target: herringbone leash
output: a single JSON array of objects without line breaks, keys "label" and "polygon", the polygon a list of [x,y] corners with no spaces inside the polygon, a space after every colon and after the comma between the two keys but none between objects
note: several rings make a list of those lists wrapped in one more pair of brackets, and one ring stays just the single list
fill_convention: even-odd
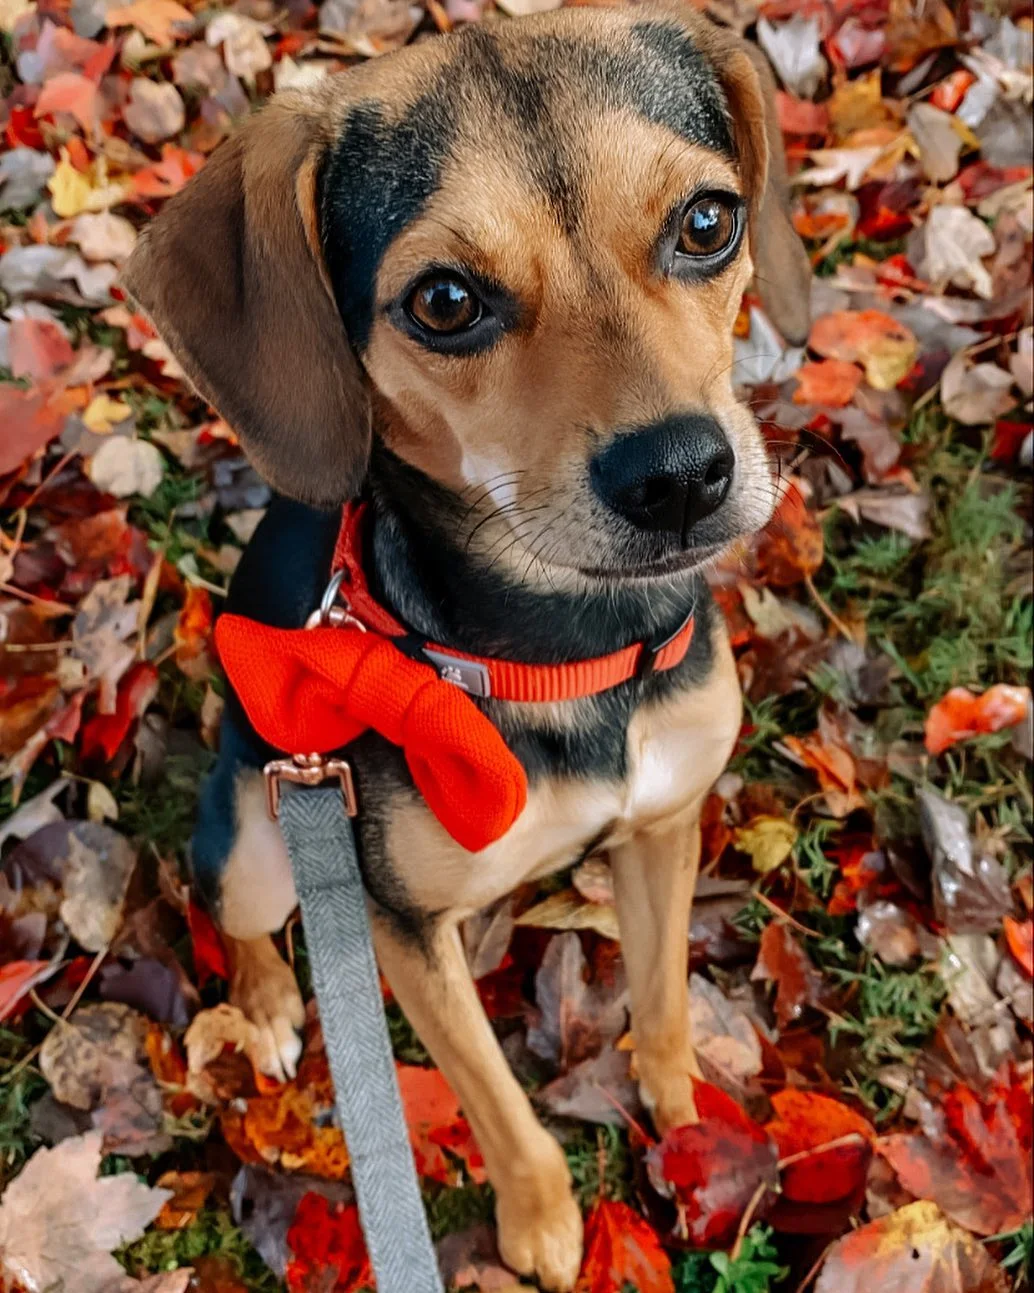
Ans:
[{"label": "herringbone leash", "polygon": [[352,826],[338,789],[284,785],[279,818],[294,873],[325,1046],[336,1095],[336,1109],[349,1151],[353,1183],[378,1293],[444,1293],[420,1192],[400,1096],[385,1015],[365,895]]}]

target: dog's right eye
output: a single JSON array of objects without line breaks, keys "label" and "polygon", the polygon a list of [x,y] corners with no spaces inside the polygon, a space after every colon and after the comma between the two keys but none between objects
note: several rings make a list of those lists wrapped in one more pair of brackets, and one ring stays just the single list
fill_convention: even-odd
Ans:
[{"label": "dog's right eye", "polygon": [[477,296],[458,277],[434,276],[418,284],[406,299],[404,308],[409,317],[422,328],[432,333],[449,335],[464,332],[475,326],[483,316],[483,307]]}]

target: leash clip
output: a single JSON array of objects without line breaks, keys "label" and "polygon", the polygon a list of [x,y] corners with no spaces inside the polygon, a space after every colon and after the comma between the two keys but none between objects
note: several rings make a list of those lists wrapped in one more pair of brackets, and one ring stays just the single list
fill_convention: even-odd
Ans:
[{"label": "leash clip", "polygon": [[[364,633],[368,631],[366,626],[353,614],[346,600],[341,597],[341,586],[347,572],[342,568],[333,575],[322,596],[319,607],[310,614],[305,623],[305,630],[321,627],[347,627],[354,628]],[[338,604],[339,597],[344,605]]]},{"label": "leash clip", "polygon": [[338,779],[346,815],[351,818],[357,817],[358,807],[351,766],[346,760],[334,758],[325,759],[321,754],[296,754],[291,757],[268,762],[262,770],[265,779],[268,813],[271,820],[278,821],[281,797],[281,783],[285,781],[311,787],[317,786],[334,777]]}]

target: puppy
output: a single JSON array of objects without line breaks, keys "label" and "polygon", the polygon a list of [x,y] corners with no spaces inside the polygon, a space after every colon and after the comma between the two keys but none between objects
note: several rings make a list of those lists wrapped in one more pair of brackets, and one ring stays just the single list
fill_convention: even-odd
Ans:
[{"label": "puppy", "polygon": [[[496,1191],[500,1249],[508,1264],[550,1289],[570,1289],[580,1268],[581,1223],[562,1149],[537,1121],[481,1008],[457,932],[461,920],[515,888],[599,852],[611,861],[641,1087],[659,1129],[695,1120],[687,998],[687,927],[698,861],[700,808],[738,736],[742,707],[729,645],[701,574],[703,562],[770,518],[776,492],[754,418],[732,396],[732,326],[753,271],[770,315],[790,342],[807,335],[809,265],[788,218],[782,148],[764,59],[687,8],[643,5],[625,9],[571,9],[432,39],[274,100],[229,140],[143,234],[125,279],[200,393],[227,419],[278,495],[244,555],[228,596],[228,610],[284,629],[303,626],[327,586],[343,500],[365,497],[363,563],[373,596],[421,639],[474,655],[550,666],[666,641],[693,615],[692,640],[675,667],[647,670],[595,694],[537,703],[477,698],[528,775],[527,805],[503,837],[474,853],[456,843],[415,790],[401,750],[371,731],[347,747],[361,806],[356,828],[380,964],[401,1006],[463,1103]],[[232,949],[232,998],[260,1027],[269,1072],[292,1072],[303,1002],[272,941],[297,901],[282,836],[267,811],[261,767],[279,754],[259,737],[231,693],[216,767],[205,787],[193,849],[194,877]]]}]

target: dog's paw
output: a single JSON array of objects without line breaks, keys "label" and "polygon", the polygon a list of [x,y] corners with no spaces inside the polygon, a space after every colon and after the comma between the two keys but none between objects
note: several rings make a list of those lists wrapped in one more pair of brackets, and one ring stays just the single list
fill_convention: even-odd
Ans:
[{"label": "dog's paw", "polygon": [[574,1287],[581,1266],[583,1247],[583,1227],[581,1215],[568,1183],[565,1179],[562,1187],[543,1190],[512,1191],[499,1195],[496,1211],[499,1250],[504,1262],[519,1274],[533,1277],[541,1288],[552,1293],[565,1293]]},{"label": "dog's paw", "polygon": [[304,1007],[294,974],[277,952],[270,939],[235,943],[229,998],[255,1025],[259,1032],[256,1061],[261,1072],[281,1082],[293,1077],[302,1051],[302,1042],[298,1032],[304,1022]]},{"label": "dog's paw", "polygon": [[694,1079],[702,1077],[695,1055],[691,1051],[675,1063],[667,1058],[659,1063],[652,1063],[644,1055],[637,1055],[640,1096],[644,1105],[650,1112],[655,1126],[662,1135],[674,1127],[696,1124],[699,1120],[694,1090]]}]

